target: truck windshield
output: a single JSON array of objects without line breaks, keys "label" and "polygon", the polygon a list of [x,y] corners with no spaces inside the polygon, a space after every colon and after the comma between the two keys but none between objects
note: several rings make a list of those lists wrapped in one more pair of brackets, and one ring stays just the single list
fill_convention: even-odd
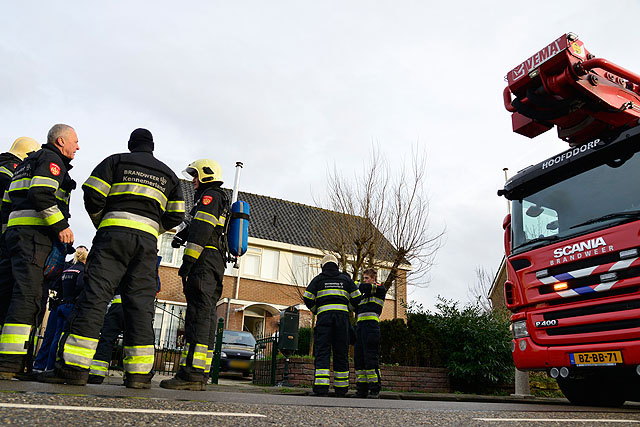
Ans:
[{"label": "truck windshield", "polygon": [[630,159],[597,166],[583,173],[547,187],[520,200],[512,200],[512,247],[515,254],[558,241],[640,218],[640,191],[636,186],[640,179],[640,153],[635,153]]}]

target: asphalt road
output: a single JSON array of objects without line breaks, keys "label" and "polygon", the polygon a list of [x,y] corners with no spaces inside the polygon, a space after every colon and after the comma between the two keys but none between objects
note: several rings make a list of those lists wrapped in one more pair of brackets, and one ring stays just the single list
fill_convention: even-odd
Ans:
[{"label": "asphalt road", "polygon": [[156,382],[151,390],[131,390],[115,384],[89,385],[83,387],[9,381],[0,381],[0,422],[10,425],[89,425],[226,425],[259,426],[266,425],[303,426],[307,425],[356,426],[396,426],[419,425],[460,426],[485,426],[616,425],[640,425],[640,406],[630,405],[616,409],[575,407],[561,401],[548,403],[537,401],[515,403],[507,401],[485,402],[437,401],[387,399],[325,398],[270,393],[241,381],[225,379],[219,386],[210,386],[208,391],[200,392],[164,390],[158,387]]}]

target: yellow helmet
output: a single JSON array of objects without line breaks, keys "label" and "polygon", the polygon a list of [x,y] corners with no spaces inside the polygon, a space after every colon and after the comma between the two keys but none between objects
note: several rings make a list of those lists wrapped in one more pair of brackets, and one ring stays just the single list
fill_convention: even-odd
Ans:
[{"label": "yellow helmet", "polygon": [[187,168],[183,171],[183,175],[188,178],[197,177],[201,183],[216,182],[222,182],[222,169],[218,163],[209,159],[199,159],[189,164]]},{"label": "yellow helmet", "polygon": [[23,160],[27,157],[29,153],[37,151],[41,148],[39,143],[35,140],[31,138],[27,137],[21,137],[15,140],[9,151],[11,153]]}]

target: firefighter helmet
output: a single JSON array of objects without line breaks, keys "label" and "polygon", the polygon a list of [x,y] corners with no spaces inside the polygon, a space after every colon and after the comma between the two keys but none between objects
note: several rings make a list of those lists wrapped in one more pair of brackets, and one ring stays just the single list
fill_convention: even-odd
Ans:
[{"label": "firefighter helmet", "polygon": [[37,151],[40,149],[40,144],[35,140],[31,138],[27,137],[21,137],[15,140],[9,151],[11,153],[23,160],[27,157],[29,153]]},{"label": "firefighter helmet", "polygon": [[197,177],[201,183],[216,182],[222,182],[222,169],[218,163],[209,159],[200,159],[193,162],[183,171],[183,175],[188,178]]}]

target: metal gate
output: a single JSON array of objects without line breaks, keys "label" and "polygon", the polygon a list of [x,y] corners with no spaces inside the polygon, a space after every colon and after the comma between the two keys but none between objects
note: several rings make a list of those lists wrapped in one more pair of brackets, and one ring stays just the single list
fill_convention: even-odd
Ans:
[{"label": "metal gate", "polygon": [[254,352],[253,384],[262,385],[275,386],[276,382],[276,360],[278,352],[277,337],[266,337],[256,341]]}]

